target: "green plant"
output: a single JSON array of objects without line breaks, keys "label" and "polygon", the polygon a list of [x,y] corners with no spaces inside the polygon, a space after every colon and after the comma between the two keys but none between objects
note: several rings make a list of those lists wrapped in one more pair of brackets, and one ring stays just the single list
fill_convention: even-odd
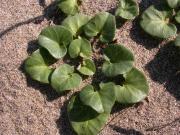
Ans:
[{"label": "green plant", "polygon": [[78,0],[57,0],[58,2],[58,6],[61,10],[63,12],[66,14],[73,15],[77,13],[79,11],[78,6]]},{"label": "green plant", "polygon": [[170,37],[176,36],[177,30],[177,28],[174,21],[175,19],[179,24],[179,15],[178,8],[180,5],[180,1],[178,0],[166,0],[166,2],[158,6],[154,6],[154,5],[151,6],[147,9],[146,9],[142,15],[140,24],[144,31],[151,35],[155,37],[162,38],[166,39]]},{"label": "green plant", "polygon": [[[136,103],[144,99],[148,93],[148,85],[145,76],[138,70],[133,67],[134,59],[133,53],[122,45],[111,43],[114,41],[116,26],[116,21],[115,16],[107,12],[102,12],[97,14],[91,18],[85,15],[76,13],[78,8],[77,5],[77,0],[59,0],[59,6],[63,12],[64,12],[75,16],[68,16],[62,23],[62,25],[50,26],[42,30],[38,38],[39,48],[37,51],[33,52],[31,56],[25,61],[25,69],[32,79],[36,80],[42,83],[48,83],[59,93],[73,89],[78,88],[82,81],[81,75],[91,76],[96,73],[96,67],[93,56],[93,52],[90,38],[99,38],[102,44],[106,44],[105,48],[102,48],[104,55],[104,62],[102,66],[102,72],[106,77],[107,82],[96,85],[86,85],[81,91],[71,98],[68,105],[67,111],[70,123],[75,132],[79,135],[96,135],[106,123],[111,112],[112,108],[116,101],[120,103]],[[137,3],[132,0],[126,1],[126,0],[121,3],[118,9],[118,15],[126,19],[133,19],[138,13]],[[56,66],[52,65],[64,57],[65,55],[71,60],[77,59],[78,63],[73,66],[66,64]],[[122,79],[115,83],[114,79],[121,76]],[[121,8],[123,9],[122,14],[120,12]],[[69,58],[67,54],[69,54]]]},{"label": "green plant", "polygon": [[113,41],[114,35],[115,37],[115,33],[116,25],[115,16],[114,16],[111,14],[107,12],[103,12],[96,14],[84,27],[84,32],[86,36],[91,38],[95,36],[100,35],[99,37],[101,42],[103,42],[107,43]]},{"label": "green plant", "polygon": [[133,66],[134,58],[133,54],[127,49],[121,45],[119,45],[115,44],[115,45],[112,44],[108,46],[104,49],[105,59],[105,61],[102,68],[103,73],[107,76],[108,76],[112,77],[120,74],[123,74],[131,70]]},{"label": "green plant", "polygon": [[119,16],[125,19],[130,20],[134,19],[135,17],[139,15],[139,8],[137,2],[134,0],[119,0],[119,5],[117,9],[115,14],[117,15],[115,16]]}]

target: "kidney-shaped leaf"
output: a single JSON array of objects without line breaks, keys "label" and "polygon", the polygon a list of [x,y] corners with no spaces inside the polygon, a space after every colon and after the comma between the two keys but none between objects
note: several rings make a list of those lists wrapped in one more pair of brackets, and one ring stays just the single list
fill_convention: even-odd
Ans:
[{"label": "kidney-shaped leaf", "polygon": [[131,51],[127,49],[123,46],[121,45],[114,44],[110,45],[106,48],[105,48],[104,52],[106,61],[104,63],[102,69],[103,73],[107,76],[113,77],[114,76],[121,74],[123,74],[131,70],[133,66],[134,58],[134,57]]},{"label": "kidney-shaped leaf", "polygon": [[110,114],[103,113],[99,114],[94,110],[90,107],[83,104],[79,98],[78,94],[77,96],[72,97],[68,105],[68,114],[69,120],[75,132],[79,135],[97,135],[100,131],[103,126],[104,126],[108,119],[109,115]]},{"label": "kidney-shaped leaf", "polygon": [[67,52],[67,48],[66,47],[72,40],[72,33],[66,28],[62,26],[51,26],[49,27],[48,27],[42,30],[42,32],[40,34],[38,39],[39,45],[48,50],[49,52],[53,57],[58,59],[63,57]]},{"label": "kidney-shaped leaf", "polygon": [[139,12],[139,8],[137,2],[134,0],[120,0],[119,3],[119,5],[116,11],[116,16],[119,16],[125,19],[126,19],[130,20],[136,18],[134,17],[138,16]]},{"label": "kidney-shaped leaf", "polygon": [[171,8],[176,8],[180,7],[180,0],[166,0],[168,4]]},{"label": "kidney-shaped leaf", "polygon": [[85,59],[85,61],[84,59],[81,65],[79,65],[78,70],[81,74],[85,75],[89,75],[89,76],[93,75],[96,71],[96,69],[95,65],[93,61],[89,59]]},{"label": "kidney-shaped leaf", "polygon": [[66,64],[64,64],[58,68],[52,73],[51,80],[51,84],[54,89],[59,93],[64,92],[64,91],[73,89],[79,86],[82,80],[82,78],[76,73],[74,73],[74,67],[71,66]]},{"label": "kidney-shaped leaf", "polygon": [[142,100],[148,95],[149,87],[146,79],[142,72],[134,68],[131,71],[123,75],[125,80],[122,85],[117,85],[115,89],[116,97],[117,102],[122,103],[136,103]]},{"label": "kidney-shaped leaf", "polygon": [[173,15],[173,10],[169,9],[170,8],[164,7],[158,8],[154,6],[151,6],[143,13],[140,24],[143,29],[149,34],[156,37],[163,38],[168,38],[173,36],[176,35],[177,30],[176,26],[169,21],[170,19]]},{"label": "kidney-shaped leaf", "polygon": [[102,112],[109,113],[110,113],[113,106],[115,102],[115,87],[114,83],[107,83],[103,84],[100,84],[100,90],[94,91],[94,89],[92,85],[87,85],[89,86],[84,87],[80,93],[80,99],[84,105],[90,106],[91,107],[96,111],[99,113],[104,113]]},{"label": "kidney-shaped leaf", "polygon": [[103,42],[109,42],[113,41],[115,34],[116,24],[115,17],[111,14],[106,12],[102,12],[97,14],[84,26],[84,31],[86,35],[86,36],[90,37],[97,36],[99,33],[100,35],[100,41]]},{"label": "kidney-shaped leaf", "polygon": [[77,15],[67,17],[62,23],[63,26],[67,28],[72,32],[73,36],[76,36],[80,34],[81,32],[82,27],[89,21],[90,17],[87,16],[83,14],[75,14]]},{"label": "kidney-shaped leaf", "polygon": [[49,83],[49,76],[53,70],[54,69],[49,68],[48,66],[54,62],[55,62],[55,60],[45,49],[41,48],[39,51],[39,49],[34,52],[25,62],[25,68],[26,72],[30,75],[32,79],[36,80],[43,83]]},{"label": "kidney-shaped leaf", "polygon": [[76,39],[72,41],[69,47],[69,54],[71,58],[75,58],[79,56],[86,58],[90,57],[92,53],[92,50],[90,42],[88,40],[81,38],[80,39]]},{"label": "kidney-shaped leaf", "polygon": [[78,11],[78,5],[77,0],[58,0],[59,4],[58,2],[58,6],[61,10],[63,12],[68,15],[73,15],[77,13]]}]

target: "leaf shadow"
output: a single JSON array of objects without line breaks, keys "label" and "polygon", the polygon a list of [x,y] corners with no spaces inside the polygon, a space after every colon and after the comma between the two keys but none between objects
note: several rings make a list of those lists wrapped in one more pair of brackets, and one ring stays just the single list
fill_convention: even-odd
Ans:
[{"label": "leaf shadow", "polygon": [[[70,100],[68,100],[64,102],[62,107],[60,109],[60,117],[56,120],[56,124],[58,128],[59,132],[60,135],[75,135],[75,134],[71,127],[70,123],[68,119],[67,108],[69,101]],[[75,95],[74,93],[73,95]]]},{"label": "leaf shadow", "polygon": [[146,129],[146,131],[158,131],[169,126],[172,126],[178,124],[176,123],[180,123],[180,117],[178,118],[177,118],[171,122],[158,126],[156,126]]},{"label": "leaf shadow", "polygon": [[160,49],[153,60],[148,63],[145,67],[148,71],[152,80],[153,80],[161,84],[165,84],[164,85],[168,92],[172,95],[178,100],[180,100],[180,76],[179,72],[180,66],[180,52],[179,48],[175,47],[173,43],[171,42],[168,44],[167,44],[161,48]]},{"label": "leaf shadow", "polygon": [[139,45],[144,46],[145,48],[150,50],[154,48],[158,47],[158,45],[162,42],[164,41],[161,39],[156,38],[149,35],[141,28],[139,22],[140,24],[140,17],[138,17],[132,21],[132,28],[130,30],[130,38],[134,41]]},{"label": "leaf shadow", "polygon": [[[24,63],[25,65],[25,59],[21,64],[19,68],[18,69],[25,74],[26,77],[27,87],[31,87],[36,90],[38,90],[44,95],[45,95],[48,101],[52,101],[60,97],[61,96],[65,95],[69,92],[65,92],[61,94],[59,94],[48,84],[43,84],[32,79],[31,78],[25,71],[24,66],[25,68]],[[29,55],[33,53],[33,52],[39,48],[37,41],[38,40],[33,40],[28,43],[27,51]]]},{"label": "leaf shadow", "polygon": [[127,129],[117,126],[113,125],[109,125],[109,127],[110,127],[115,131],[123,135],[145,135],[139,131],[138,131],[134,129]]},{"label": "leaf shadow", "polygon": [[40,0],[38,1],[40,6],[44,7],[44,8],[42,15],[36,16],[36,17],[25,20],[12,25],[12,26],[9,27],[2,31],[0,31],[0,38],[1,38],[13,30],[21,26],[26,25],[31,23],[38,24],[39,24],[45,20],[43,19],[48,19],[46,20],[51,21],[55,24],[60,24],[65,17],[65,15],[60,12],[57,7],[57,1],[52,2],[49,6],[46,7],[45,5],[45,1],[44,0]]}]

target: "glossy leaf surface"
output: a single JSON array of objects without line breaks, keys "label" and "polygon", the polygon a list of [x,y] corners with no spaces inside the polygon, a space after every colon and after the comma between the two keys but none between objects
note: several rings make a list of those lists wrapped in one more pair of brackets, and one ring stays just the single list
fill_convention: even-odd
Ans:
[{"label": "glossy leaf surface", "polygon": [[82,78],[76,73],[74,73],[74,67],[71,66],[66,64],[64,64],[62,65],[54,71],[51,77],[51,84],[54,89],[59,93],[76,88],[79,86],[82,80]]},{"label": "glossy leaf surface", "polygon": [[72,32],[73,36],[76,36],[80,34],[81,32],[82,27],[89,21],[90,17],[87,16],[83,14],[75,14],[77,15],[67,17],[62,23],[63,26],[67,28]]},{"label": "glossy leaf surface", "polygon": [[104,63],[102,69],[103,73],[107,76],[108,76],[112,77],[120,74],[123,74],[131,70],[133,66],[134,58],[134,57],[131,51],[127,49],[123,46],[121,45],[114,44],[110,45],[107,45],[109,46],[105,48],[104,52],[106,61]]},{"label": "glossy leaf surface", "polygon": [[95,91],[92,85],[87,85],[89,86],[84,87],[80,93],[80,99],[83,103],[83,104],[91,107],[99,113],[104,113],[102,112],[109,113],[110,113],[113,106],[115,102],[115,87],[114,83],[106,83],[104,84],[100,84],[100,90],[97,90]]},{"label": "glossy leaf surface", "polygon": [[59,3],[58,6],[61,10],[63,12],[68,15],[73,15],[77,13],[78,11],[78,5],[77,0],[58,0]]},{"label": "glossy leaf surface", "polygon": [[62,26],[50,26],[46,28],[42,30],[42,31],[39,36],[38,41],[39,45],[48,50],[51,55],[55,58],[58,59],[64,57],[67,52],[67,48],[66,48],[72,40],[72,33],[66,28]]},{"label": "glossy leaf surface", "polygon": [[49,68],[49,65],[53,63],[54,62],[55,62],[54,58],[48,53],[49,52],[42,48],[39,51],[39,49],[34,52],[25,62],[25,68],[26,72],[30,75],[32,79],[36,80],[43,83],[49,83],[49,75],[52,73],[53,69]]},{"label": "glossy leaf surface", "polygon": [[146,79],[142,72],[134,68],[131,71],[123,75],[125,80],[122,85],[123,86],[117,85],[115,90],[116,96],[116,98],[117,102],[122,103],[136,103],[144,99],[148,94],[149,87]]},{"label": "glossy leaf surface", "polygon": [[116,24],[115,17],[111,14],[106,12],[102,12],[97,14],[85,25],[84,29],[84,33],[85,31],[86,36],[90,37],[90,38],[98,35],[99,33],[100,35],[100,41],[103,42],[109,42],[113,41],[115,34]]},{"label": "glossy leaf surface", "polygon": [[80,39],[76,39],[72,41],[69,47],[69,54],[71,58],[75,58],[79,56],[86,58],[90,57],[92,54],[92,50],[90,42],[87,40],[82,38]]},{"label": "glossy leaf surface", "polygon": [[151,35],[155,37],[164,38],[166,38],[165,39],[173,36],[176,35],[177,30],[176,26],[169,21],[170,19],[173,15],[173,10],[170,9],[166,7],[161,6],[161,8],[158,8],[154,6],[151,6],[143,13],[142,18],[140,24],[144,31]]},{"label": "glossy leaf surface", "polygon": [[85,59],[85,61],[84,59],[81,65],[79,65],[78,70],[81,74],[85,75],[89,75],[89,76],[93,75],[96,71],[96,69],[95,65],[93,61],[89,59]]},{"label": "glossy leaf surface", "polygon": [[94,110],[90,107],[83,104],[79,98],[78,94],[77,96],[72,97],[69,103],[68,108],[68,114],[69,120],[75,132],[79,135],[97,135],[103,126],[104,126],[108,119],[109,115],[110,114],[103,113],[99,114]]},{"label": "glossy leaf surface", "polygon": [[139,15],[139,8],[137,2],[134,0],[119,0],[119,5],[116,11],[116,16],[119,16],[125,19],[129,19],[127,20],[133,19],[137,16]]}]

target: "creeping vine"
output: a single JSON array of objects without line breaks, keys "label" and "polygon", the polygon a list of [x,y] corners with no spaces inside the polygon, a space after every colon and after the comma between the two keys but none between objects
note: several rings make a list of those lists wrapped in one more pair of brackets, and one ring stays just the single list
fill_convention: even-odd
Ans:
[{"label": "creeping vine", "polygon": [[[98,87],[94,87],[92,83],[84,87],[79,93],[72,97],[68,104],[67,111],[70,123],[74,131],[79,135],[94,135],[98,134],[107,121],[115,101],[122,104],[130,104],[139,102],[147,96],[149,90],[147,81],[143,73],[134,67],[134,56],[131,51],[122,45],[114,42],[116,27],[116,15],[124,19],[129,20],[134,19],[139,13],[139,8],[137,2],[133,0],[123,0],[119,1],[119,5],[114,15],[107,12],[101,12],[92,17],[87,16],[83,14],[78,13],[79,0],[58,0],[58,6],[61,11],[69,16],[63,21],[61,25],[50,26],[42,30],[38,38],[39,49],[33,52],[31,56],[26,59],[25,66],[26,72],[30,75],[32,79],[36,80],[42,83],[46,83],[52,86],[53,89],[60,93],[74,89],[79,87],[83,79],[82,76],[93,76],[96,72],[97,68],[93,58],[92,59],[93,53],[91,38],[98,38],[100,43],[106,46],[102,48],[103,54],[103,63],[101,69],[103,75],[105,75],[108,81],[100,83]],[[81,61],[73,66],[67,64],[63,64],[56,68],[55,69],[52,65],[65,56],[69,54],[70,60],[77,59]],[[162,35],[162,37],[167,37],[173,35],[177,29],[171,23],[167,29],[171,31],[167,34]],[[144,27],[145,21],[140,24]],[[145,18],[150,14],[148,14],[143,16]],[[150,9],[152,13],[155,9]],[[167,16],[172,14],[164,14]],[[113,82],[114,79],[118,80]]]}]

